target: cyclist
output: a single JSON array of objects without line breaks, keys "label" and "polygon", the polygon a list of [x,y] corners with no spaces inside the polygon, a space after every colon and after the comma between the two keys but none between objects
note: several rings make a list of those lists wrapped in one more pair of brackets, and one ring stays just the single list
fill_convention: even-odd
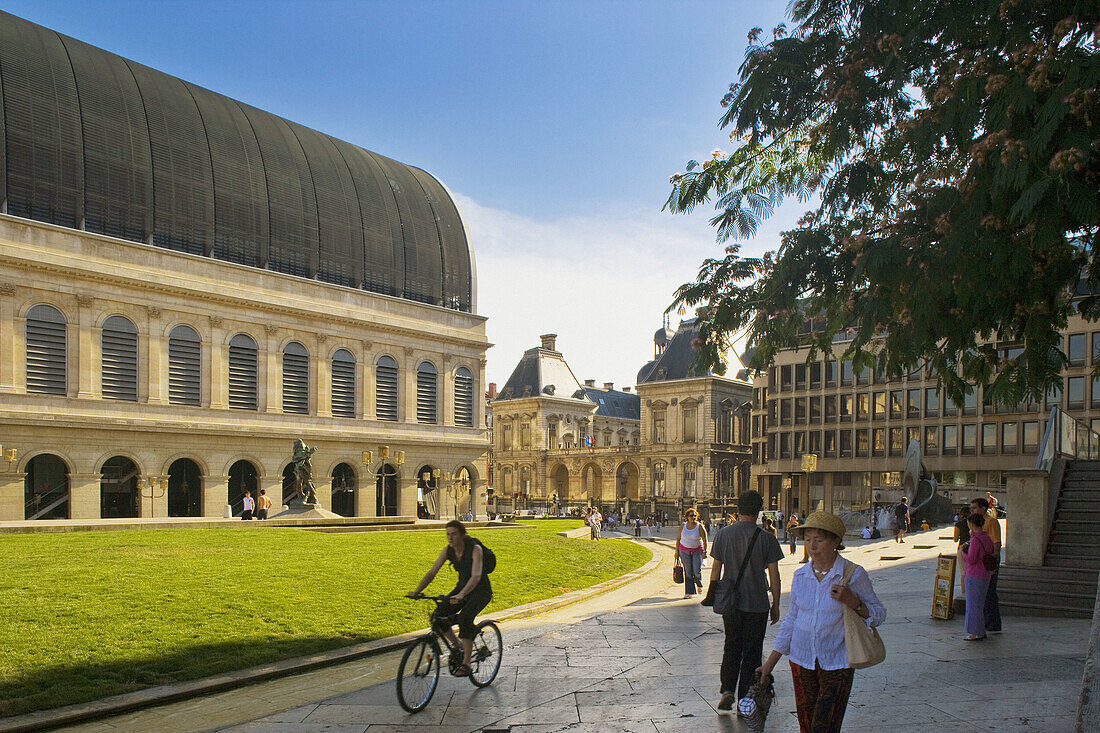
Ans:
[{"label": "cyclist", "polygon": [[[488,575],[482,572],[483,564],[483,555],[480,543],[468,535],[464,524],[456,519],[446,523],[447,544],[440,552],[435,562],[414,591],[406,595],[411,598],[417,597],[433,580],[445,561],[449,561],[458,573],[457,584],[450,594],[450,603],[457,607],[458,636],[463,652],[463,664],[455,670],[455,676],[469,676],[472,659],[472,651],[475,634],[474,617],[487,606],[493,595]],[[453,644],[455,635],[449,625],[446,630],[447,639]]]}]

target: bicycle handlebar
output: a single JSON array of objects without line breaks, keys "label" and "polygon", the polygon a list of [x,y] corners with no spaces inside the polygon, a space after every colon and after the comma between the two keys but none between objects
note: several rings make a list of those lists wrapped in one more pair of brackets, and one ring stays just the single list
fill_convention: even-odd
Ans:
[{"label": "bicycle handlebar", "polygon": [[421,593],[414,596],[405,596],[411,599],[420,600],[430,600],[438,602],[443,602],[449,599],[452,596],[444,595],[426,595]]}]

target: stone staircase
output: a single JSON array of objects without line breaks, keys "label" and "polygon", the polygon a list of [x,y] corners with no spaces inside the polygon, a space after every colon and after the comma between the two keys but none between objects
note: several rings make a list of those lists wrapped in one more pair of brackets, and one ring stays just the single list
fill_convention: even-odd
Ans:
[{"label": "stone staircase", "polygon": [[998,586],[1000,604],[1003,614],[1010,615],[1049,616],[1091,618],[1096,600],[1100,559],[1100,461],[1075,460],[1068,465],[1056,509],[1043,566],[1039,568],[1001,567]]}]

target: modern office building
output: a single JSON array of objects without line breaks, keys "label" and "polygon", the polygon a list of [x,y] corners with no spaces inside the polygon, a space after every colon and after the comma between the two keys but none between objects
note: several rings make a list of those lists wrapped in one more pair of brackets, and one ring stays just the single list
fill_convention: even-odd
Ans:
[{"label": "modern office building", "polygon": [[280,505],[295,438],[315,447],[314,474],[322,505],[345,515],[413,515],[423,494],[449,487],[464,511],[481,505],[486,466],[482,392],[487,343],[484,318],[476,314],[476,267],[460,214],[445,187],[427,173],[7,14],[0,13],[0,415],[0,520],[217,515],[239,510],[243,492],[264,490]]},{"label": "modern office building", "polygon": [[[977,388],[958,405],[939,392],[934,374],[919,368],[901,379],[887,379],[868,370],[857,371],[841,357],[848,341],[837,339],[831,358],[806,362],[808,349],[782,351],[772,368],[754,380],[752,414],[753,481],[771,508],[803,512],[821,508],[835,512],[864,512],[874,505],[892,504],[900,498],[906,450],[912,440],[920,442],[924,466],[956,505],[988,490],[1003,500],[1007,470],[1034,467],[1050,408],[1056,405],[1095,430],[1100,426],[1100,380],[1093,380],[1091,372],[1100,362],[1100,333],[1095,326],[1074,315],[1064,335],[1064,348],[1069,360],[1060,389],[1051,389],[1043,401],[1030,401],[1014,407],[996,406]],[[998,344],[1006,360],[1022,352],[1019,344]],[[816,455],[816,469],[804,471],[804,457]]]}]

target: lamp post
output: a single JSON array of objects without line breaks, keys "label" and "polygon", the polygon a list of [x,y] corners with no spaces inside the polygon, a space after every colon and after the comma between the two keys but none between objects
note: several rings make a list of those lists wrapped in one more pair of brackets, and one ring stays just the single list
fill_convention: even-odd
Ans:
[{"label": "lamp post", "polygon": [[164,476],[149,476],[148,478],[142,477],[138,479],[138,484],[142,497],[150,499],[150,518],[155,517],[155,507],[154,500],[164,496],[168,485],[168,477]]}]

